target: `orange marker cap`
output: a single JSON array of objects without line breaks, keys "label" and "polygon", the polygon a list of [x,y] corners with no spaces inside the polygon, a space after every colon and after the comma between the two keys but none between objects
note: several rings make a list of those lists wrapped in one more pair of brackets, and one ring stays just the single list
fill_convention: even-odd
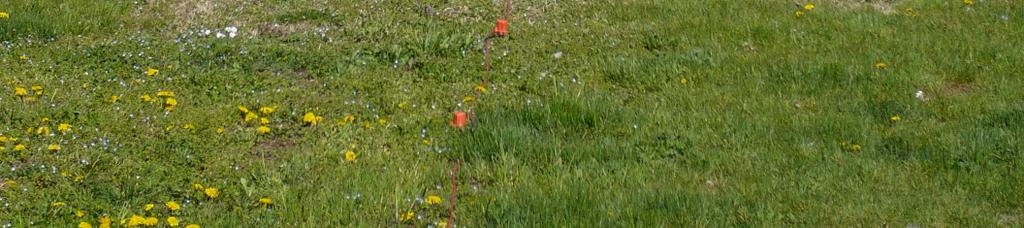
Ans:
[{"label": "orange marker cap", "polygon": [[450,123],[452,127],[461,129],[466,127],[467,123],[467,114],[464,112],[454,112],[453,114],[453,118]]},{"label": "orange marker cap", "polygon": [[494,29],[494,33],[499,36],[504,36],[508,35],[508,21],[506,20],[498,20],[495,28]]}]

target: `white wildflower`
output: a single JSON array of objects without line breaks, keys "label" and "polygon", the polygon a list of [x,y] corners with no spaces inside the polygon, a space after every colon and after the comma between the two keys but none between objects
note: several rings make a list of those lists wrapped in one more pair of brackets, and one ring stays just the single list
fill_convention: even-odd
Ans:
[{"label": "white wildflower", "polygon": [[231,26],[225,28],[225,31],[228,32],[228,37],[230,38],[234,38],[237,34],[238,30],[237,27]]}]

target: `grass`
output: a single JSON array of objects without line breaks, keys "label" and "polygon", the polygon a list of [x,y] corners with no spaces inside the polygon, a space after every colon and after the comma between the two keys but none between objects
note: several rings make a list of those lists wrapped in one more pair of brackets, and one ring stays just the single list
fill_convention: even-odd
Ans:
[{"label": "grass", "polygon": [[[0,81],[0,135],[6,138],[0,153],[0,223],[16,226],[99,226],[105,216],[116,226],[129,225],[133,215],[158,219],[158,226],[168,226],[167,217],[208,227],[245,226],[442,226],[448,214],[451,164],[461,159],[456,225],[467,227],[500,226],[552,227],[669,226],[1020,226],[1024,217],[1022,183],[1024,111],[1021,75],[1024,5],[1013,1],[878,1],[826,0],[796,17],[799,7],[787,1],[514,1],[511,35],[495,42],[490,86],[479,97],[473,92],[483,74],[482,38],[502,12],[501,1],[134,1],[42,1],[12,0],[0,2],[0,45]],[[475,117],[467,130],[452,129],[447,123],[452,111],[472,111]],[[269,122],[246,121],[238,105]],[[323,118],[315,125],[303,120],[307,113]],[[446,199],[436,205],[425,202],[432,195]],[[227,27],[238,28],[237,37],[216,37],[228,35]],[[164,203],[179,203],[182,209],[171,211]],[[219,189],[216,198],[204,193],[207,188]],[[173,91],[174,97],[157,96],[158,91]],[[66,132],[57,131],[62,122],[72,126]],[[29,94],[16,96],[19,86]]]}]

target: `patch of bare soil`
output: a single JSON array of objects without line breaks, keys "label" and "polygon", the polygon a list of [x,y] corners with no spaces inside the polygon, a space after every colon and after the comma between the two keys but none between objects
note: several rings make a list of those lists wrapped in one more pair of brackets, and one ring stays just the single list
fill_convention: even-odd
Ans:
[{"label": "patch of bare soil", "polygon": [[873,9],[888,15],[896,13],[900,11],[895,7],[904,0],[828,0],[831,2],[837,7],[841,9],[860,9],[864,8]]},{"label": "patch of bare soil", "polygon": [[254,145],[249,154],[255,157],[260,159],[269,160],[273,160],[277,158],[276,153],[282,151],[286,151],[292,148],[296,145],[294,141],[284,137],[275,137],[277,138],[272,138],[261,141]]},{"label": "patch of bare soil", "polygon": [[958,82],[947,82],[938,94],[941,96],[956,96],[956,95],[968,93],[974,90],[974,86],[970,83]]},{"label": "patch of bare soil", "polygon": [[[260,1],[250,0],[179,0],[169,2],[167,6],[172,8],[171,12],[174,18],[173,22],[176,28],[183,29],[206,26],[211,26],[210,22],[233,20],[230,16],[237,12],[241,12],[248,7],[254,7]],[[156,0],[149,0],[152,1],[160,2]]]}]

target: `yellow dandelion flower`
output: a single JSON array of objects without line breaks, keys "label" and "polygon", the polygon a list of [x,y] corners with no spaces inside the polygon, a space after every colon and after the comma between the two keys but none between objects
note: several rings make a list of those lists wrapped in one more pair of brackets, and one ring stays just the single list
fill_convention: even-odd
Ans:
[{"label": "yellow dandelion flower", "polygon": [[274,112],[275,110],[275,108],[273,107],[260,107],[259,110],[260,113],[265,114],[270,114]]},{"label": "yellow dandelion flower", "polygon": [[381,118],[379,119],[378,120],[378,124],[381,125],[386,125],[388,122],[386,118]]},{"label": "yellow dandelion flower", "polygon": [[67,205],[63,202],[59,201],[55,201],[51,203],[51,206],[54,207],[61,207]]},{"label": "yellow dandelion flower", "polygon": [[26,88],[22,87],[16,87],[15,90],[15,95],[21,97],[27,96],[28,94],[28,92]]},{"label": "yellow dandelion flower", "polygon": [[86,212],[82,210],[76,210],[75,215],[80,218],[86,215]]},{"label": "yellow dandelion flower", "polygon": [[200,184],[196,183],[192,184],[193,189],[197,190],[201,190],[200,191],[204,189],[204,186]]},{"label": "yellow dandelion flower", "polygon": [[201,228],[201,226],[196,224],[190,224],[186,226],[184,227],[186,228]]},{"label": "yellow dandelion flower", "polygon": [[344,154],[344,159],[349,162],[352,162],[356,160],[357,159],[357,155],[354,151],[350,150],[347,150]]},{"label": "yellow dandelion flower", "polygon": [[264,198],[259,199],[259,203],[264,206],[268,206],[272,204],[272,202],[271,198],[267,197],[262,197]]},{"label": "yellow dandelion flower", "polygon": [[19,60],[24,61],[28,61],[29,59],[29,57],[23,54],[24,55],[20,55],[19,58]]},{"label": "yellow dandelion flower", "polygon": [[860,146],[862,145],[856,144],[852,144],[851,146],[851,150],[854,151],[860,151],[862,147]]},{"label": "yellow dandelion flower", "polygon": [[166,219],[167,224],[172,227],[176,227],[179,226],[179,220],[175,217],[171,216]]},{"label": "yellow dandelion flower", "polygon": [[58,125],[57,130],[58,132],[63,133],[67,133],[71,131],[71,125],[66,123],[62,123]]},{"label": "yellow dandelion flower", "polygon": [[409,107],[409,103],[404,101],[400,103],[399,102],[398,107],[401,109],[407,109]]},{"label": "yellow dandelion flower", "polygon": [[803,7],[803,9],[810,11],[814,9],[815,7],[815,5],[813,4],[805,4]]},{"label": "yellow dandelion flower", "polygon": [[105,216],[99,219],[100,226],[98,227],[103,228],[109,228],[112,221],[110,217],[106,216]]},{"label": "yellow dandelion flower", "polygon": [[260,118],[259,123],[262,125],[268,125],[270,123],[269,119],[265,118]]},{"label": "yellow dandelion flower", "polygon": [[684,85],[689,83],[689,80],[685,78],[682,78],[679,80],[680,84],[684,84]]},{"label": "yellow dandelion flower", "polygon": [[31,87],[32,91],[37,95],[42,95],[44,92],[43,87],[38,85],[36,85]]},{"label": "yellow dandelion flower", "polygon": [[400,216],[400,219],[403,221],[410,221],[415,217],[415,213],[411,211],[409,211],[404,213]]},{"label": "yellow dandelion flower", "polygon": [[896,122],[900,121],[902,118],[898,115],[893,115],[895,116],[891,116],[890,119],[891,121]]},{"label": "yellow dandelion flower", "polygon": [[23,144],[18,143],[20,144],[16,144],[13,149],[15,151],[21,151],[25,149],[27,147]]},{"label": "yellow dandelion flower", "polygon": [[127,224],[129,226],[136,226],[144,224],[146,219],[144,217],[137,215],[133,215],[128,219]]},{"label": "yellow dandelion flower", "polygon": [[967,5],[969,6],[974,4],[976,2],[973,0],[963,0],[963,4]]},{"label": "yellow dandelion flower", "polygon": [[175,93],[173,91],[161,90],[156,93],[157,98],[158,97],[175,97]]},{"label": "yellow dandelion flower", "polygon": [[148,211],[152,210],[155,206],[154,204],[146,204],[143,209],[145,210],[143,211]]},{"label": "yellow dandelion flower", "polygon": [[303,122],[304,122],[308,125],[317,125],[322,119],[322,117],[318,116],[311,112],[307,112],[303,117]]},{"label": "yellow dandelion flower", "polygon": [[443,220],[437,222],[437,227],[447,227],[447,221]]},{"label": "yellow dandelion flower", "polygon": [[218,189],[216,188],[212,188],[212,187],[210,188],[206,188],[204,191],[205,195],[212,199],[214,199],[218,197],[220,193]]},{"label": "yellow dandelion flower", "polygon": [[50,133],[50,129],[49,128],[44,126],[45,127],[40,127],[36,130],[36,134],[41,135],[48,135]]},{"label": "yellow dandelion flower", "polygon": [[434,195],[431,195],[426,197],[425,202],[430,205],[436,205],[441,203],[442,202],[442,198],[438,196]]},{"label": "yellow dandelion flower", "polygon": [[423,139],[421,142],[425,145],[430,145],[433,143],[428,139]]},{"label": "yellow dandelion flower", "polygon": [[172,200],[165,203],[165,206],[171,211],[175,211],[180,209],[180,205],[176,202]]},{"label": "yellow dandelion flower", "polygon": [[78,227],[81,228],[92,228],[92,225],[90,223],[83,221],[78,224]]},{"label": "yellow dandelion flower", "polygon": [[143,225],[150,226],[154,226],[158,224],[159,223],[159,219],[155,217],[147,217],[142,223]]},{"label": "yellow dandelion flower", "polygon": [[462,101],[465,103],[470,103],[474,101],[476,99],[472,96],[465,96]]},{"label": "yellow dandelion flower", "polygon": [[61,149],[60,145],[56,144],[51,144],[49,145],[48,145],[47,149],[51,151],[57,151],[61,150]]},{"label": "yellow dandelion flower", "polygon": [[216,129],[216,133],[220,134],[224,132],[224,128],[220,127]]},{"label": "yellow dandelion flower", "polygon": [[793,14],[797,17],[801,17],[805,15],[805,12],[803,11],[797,10],[799,11],[797,11]]},{"label": "yellow dandelion flower", "polygon": [[173,111],[177,105],[178,104],[176,100],[173,98],[167,98],[165,101],[165,109],[168,111]]},{"label": "yellow dandelion flower", "polygon": [[144,102],[151,102],[153,99],[153,97],[147,94],[145,95],[140,96],[140,100]]},{"label": "yellow dandelion flower", "polygon": [[158,74],[159,72],[159,70],[152,68],[148,68],[145,73],[148,76],[154,76]]},{"label": "yellow dandelion flower", "polygon": [[887,68],[888,65],[887,64],[883,62],[878,62],[880,63],[877,63],[873,66],[877,69],[883,69]]},{"label": "yellow dandelion flower", "polygon": [[260,117],[256,114],[251,112],[247,112],[244,116],[243,118],[244,122],[250,122],[250,121],[258,119]]},{"label": "yellow dandelion flower", "polygon": [[0,143],[6,143],[10,141],[10,138],[6,136],[0,136]]},{"label": "yellow dandelion flower", "polygon": [[194,129],[194,125],[190,123],[185,123],[187,124],[183,124],[182,128],[185,129]]},{"label": "yellow dandelion flower", "polygon": [[9,18],[9,14],[6,12],[0,12],[0,18],[5,18],[3,19]]},{"label": "yellow dandelion flower", "polygon": [[257,132],[261,134],[265,134],[270,132],[272,130],[269,127],[265,126],[261,126],[257,128]]},{"label": "yellow dandelion flower", "polygon": [[247,107],[240,105],[239,104],[238,109],[241,113],[249,113],[250,111]]},{"label": "yellow dandelion flower", "polygon": [[119,101],[120,100],[120,96],[116,95],[112,95],[109,99],[108,101],[111,103],[115,103]]},{"label": "yellow dandelion flower", "polygon": [[478,85],[474,87],[474,89],[475,91],[482,94],[487,92],[487,88],[483,85]]}]

